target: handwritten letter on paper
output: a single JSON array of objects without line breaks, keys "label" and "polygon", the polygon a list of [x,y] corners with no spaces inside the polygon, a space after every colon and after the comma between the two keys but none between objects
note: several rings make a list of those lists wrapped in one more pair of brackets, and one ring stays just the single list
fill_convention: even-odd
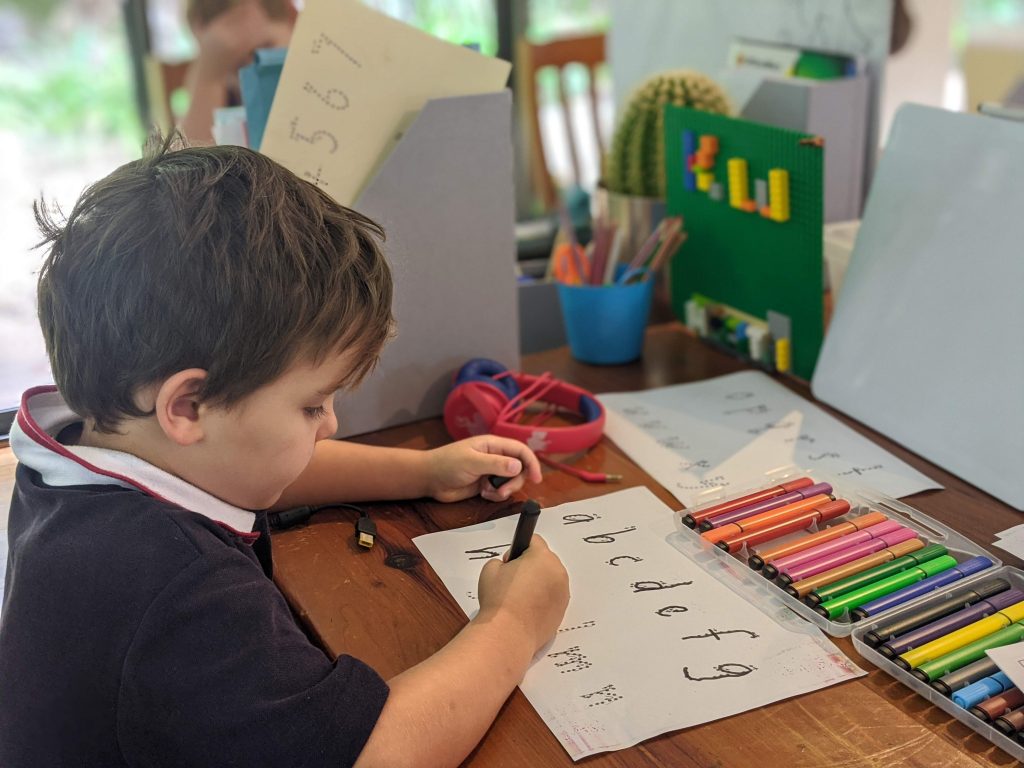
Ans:
[{"label": "handwritten letter on paper", "polygon": [[[675,529],[675,514],[644,488],[636,488],[543,510],[537,530],[564,562],[570,575],[571,603],[553,643],[539,654],[520,687],[574,760],[603,751],[624,748],[661,733],[721,718],[852,678],[863,674],[812,626],[783,609],[773,618],[745,600],[664,541]],[[482,564],[507,550],[517,521],[514,516],[480,525],[418,537],[415,542],[467,616],[475,615],[477,580]]]},{"label": "handwritten letter on paper", "polygon": [[265,130],[261,151],[322,188],[341,204],[352,205],[366,182],[397,141],[401,130],[429,99],[492,92],[504,88],[511,64],[443,41],[372,10],[356,0],[308,0],[299,16]]},{"label": "handwritten letter on paper", "polygon": [[701,495],[716,489],[745,489],[764,484],[766,473],[786,467],[815,471],[855,485],[867,486],[890,496],[899,497],[941,486],[761,372],[741,372],[703,381],[631,393],[601,395],[599,399],[607,407],[606,435],[686,506],[702,503]]}]

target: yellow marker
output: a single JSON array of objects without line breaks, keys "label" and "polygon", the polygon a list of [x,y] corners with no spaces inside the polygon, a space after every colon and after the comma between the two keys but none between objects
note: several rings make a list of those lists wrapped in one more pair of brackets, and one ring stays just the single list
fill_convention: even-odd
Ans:
[{"label": "yellow marker", "polygon": [[769,204],[771,219],[777,222],[784,222],[790,220],[789,178],[788,171],[781,169],[771,169],[768,174],[769,198]]},{"label": "yellow marker", "polygon": [[791,367],[791,343],[789,338],[780,338],[775,341],[775,366],[778,371],[783,372],[788,372]]},{"label": "yellow marker", "polygon": [[701,191],[708,191],[710,188],[714,180],[714,175],[713,173],[701,171],[696,174],[697,188]]},{"label": "yellow marker", "polygon": [[1024,619],[1024,602],[1020,602],[994,614],[904,653],[898,657],[914,669],[927,661],[933,660],[952,652],[1014,623]]},{"label": "yellow marker", "polygon": [[742,208],[744,203],[749,197],[748,165],[746,160],[742,158],[730,158],[727,163],[727,173],[728,177],[730,206],[736,208]]}]

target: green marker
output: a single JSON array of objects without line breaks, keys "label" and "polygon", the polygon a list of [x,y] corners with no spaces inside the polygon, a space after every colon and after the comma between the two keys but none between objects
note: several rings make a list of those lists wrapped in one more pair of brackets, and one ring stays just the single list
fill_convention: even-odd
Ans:
[{"label": "green marker", "polygon": [[883,579],[874,582],[827,601],[815,607],[816,611],[830,619],[835,619],[847,611],[947,570],[957,565],[956,559],[948,555],[943,555]]},{"label": "green marker", "polygon": [[1019,642],[1024,638],[1024,624],[1017,622],[945,655],[922,664],[911,672],[920,680],[929,683],[966,665],[985,657],[987,650]]},{"label": "green marker", "polygon": [[948,550],[944,546],[937,544],[931,544],[913,553],[895,559],[891,561],[815,589],[804,600],[813,606],[881,579],[906,570],[927,561],[947,554]]}]

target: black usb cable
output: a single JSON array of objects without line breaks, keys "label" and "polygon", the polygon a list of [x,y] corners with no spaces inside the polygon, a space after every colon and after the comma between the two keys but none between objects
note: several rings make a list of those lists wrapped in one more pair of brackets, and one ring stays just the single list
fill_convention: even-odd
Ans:
[{"label": "black usb cable", "polygon": [[368,549],[374,545],[377,532],[375,523],[369,516],[367,511],[355,505],[344,503],[316,506],[306,506],[268,513],[267,517],[269,526],[275,530],[283,530],[291,528],[306,522],[316,513],[328,509],[336,508],[352,510],[360,514],[355,524],[355,533],[357,544],[361,547]]}]

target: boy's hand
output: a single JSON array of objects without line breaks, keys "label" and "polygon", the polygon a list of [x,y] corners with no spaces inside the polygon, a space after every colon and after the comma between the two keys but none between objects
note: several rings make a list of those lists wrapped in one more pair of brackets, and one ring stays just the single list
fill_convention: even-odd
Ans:
[{"label": "boy's hand", "polygon": [[[478,435],[427,452],[427,495],[443,502],[458,501],[478,494],[492,501],[505,500],[528,480],[538,484],[542,478],[540,464],[533,451],[520,441],[491,435]],[[495,490],[489,481],[490,476],[509,477],[513,478]]]},{"label": "boy's hand", "polygon": [[509,630],[523,633],[533,655],[548,642],[555,633],[564,615],[569,599],[568,575],[560,559],[550,550],[542,537],[534,535],[528,548],[520,557],[511,562],[491,560],[486,563],[480,574],[478,585],[480,608],[476,621],[483,623],[492,621],[507,622]]}]

